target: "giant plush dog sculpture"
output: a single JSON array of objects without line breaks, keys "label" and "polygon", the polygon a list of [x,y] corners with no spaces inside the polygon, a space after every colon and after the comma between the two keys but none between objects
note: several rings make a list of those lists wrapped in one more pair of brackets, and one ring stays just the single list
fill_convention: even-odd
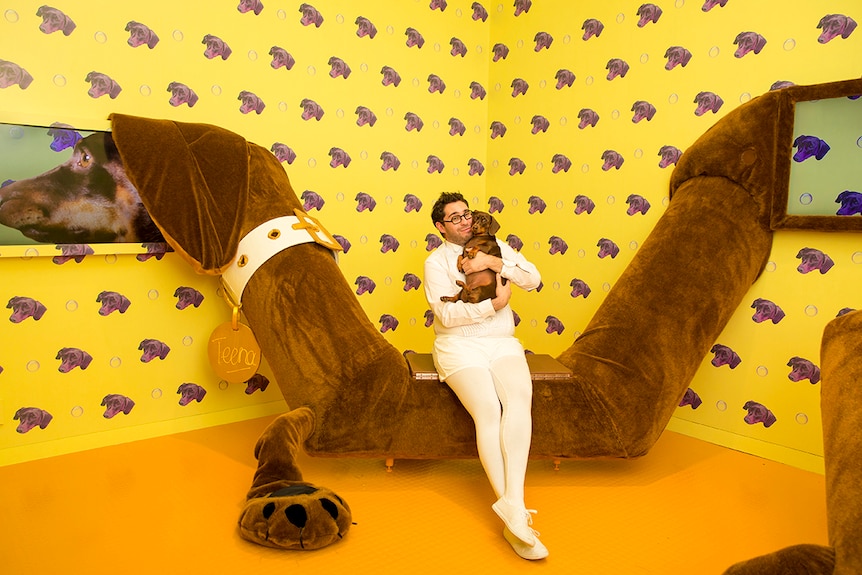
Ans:
[{"label": "giant plush dog sculpture", "polygon": [[[766,263],[772,244],[773,203],[783,175],[775,159],[786,152],[776,134],[792,125],[787,89],[762,95],[728,114],[683,154],[672,176],[669,206],[578,339],[557,358],[574,372],[573,382],[536,381],[534,387],[532,457],[553,458],[634,457],[644,455],[660,436],[702,361]],[[473,422],[447,386],[418,385],[411,380],[405,358],[372,325],[327,249],[314,243],[303,243],[276,253],[251,276],[241,296],[245,314],[290,406],[308,406],[315,416],[315,429],[303,445],[310,454],[416,458],[476,457]],[[237,254],[241,238],[274,217],[294,214],[302,207],[280,163],[269,151],[219,127],[116,115],[112,116],[114,138],[129,175],[153,219],[173,248],[201,273],[222,274],[246,254]],[[847,86],[823,85],[821,97],[830,97]],[[685,261],[679,260],[679,246],[685,246]]]}]

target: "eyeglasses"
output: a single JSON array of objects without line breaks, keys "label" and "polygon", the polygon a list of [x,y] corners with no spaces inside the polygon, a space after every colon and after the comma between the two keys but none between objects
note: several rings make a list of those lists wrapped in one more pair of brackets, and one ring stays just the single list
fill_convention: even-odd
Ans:
[{"label": "eyeglasses", "polygon": [[462,219],[466,221],[471,221],[473,217],[472,211],[468,210],[460,214],[456,214],[452,215],[450,220],[441,220],[446,223],[451,223],[458,226]]}]

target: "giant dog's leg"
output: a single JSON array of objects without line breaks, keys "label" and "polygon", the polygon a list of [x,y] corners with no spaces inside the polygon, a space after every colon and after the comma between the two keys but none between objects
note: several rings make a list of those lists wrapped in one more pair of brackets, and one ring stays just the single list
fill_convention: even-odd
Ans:
[{"label": "giant dog's leg", "polygon": [[766,262],[771,246],[771,233],[758,222],[757,206],[747,191],[723,178],[701,177],[686,182],[676,192],[668,208],[581,335],[558,359],[574,372],[575,385],[561,390],[559,384],[534,392],[536,406],[546,414],[534,424],[534,441],[555,446],[561,455],[634,457],[645,454],[662,432],[703,359]]},{"label": "giant dog's leg", "polygon": [[308,407],[300,407],[280,416],[271,423],[259,438],[255,448],[255,457],[260,461],[239,520],[239,530],[243,538],[267,546],[291,549],[317,549],[338,541],[348,532],[352,523],[352,514],[345,500],[329,490],[304,481],[297,462],[302,444],[314,430],[314,414]]},{"label": "giant dog's leg", "polygon": [[308,405],[314,409],[317,420],[316,430],[305,444],[310,454],[406,457],[431,457],[475,454],[475,441],[469,418],[445,385],[413,382],[402,353],[389,343],[370,321],[329,252],[315,244],[305,244],[285,250],[271,259],[251,278],[243,300],[243,309],[279,382],[283,395],[290,406]]},{"label": "giant dog's leg", "polygon": [[[251,278],[242,297],[242,308],[290,408],[309,406],[315,414],[315,431],[304,444],[310,454],[406,457],[476,456],[473,423],[448,387],[434,383],[417,384],[411,380],[404,356],[374,327],[328,250],[311,242],[284,249],[263,264]],[[235,260],[240,239],[260,224],[303,207],[278,159],[269,151],[217,126],[148,119],[116,114],[112,116],[113,135],[129,177],[139,191],[147,210],[173,248],[199,272],[218,275]]]},{"label": "giant dog's leg", "polygon": [[782,98],[769,93],[731,112],[684,152],[672,176],[670,204],[580,336],[558,359],[572,369],[576,381],[572,389],[537,389],[534,398],[553,414],[537,420],[534,430],[535,442],[553,444],[560,455],[633,457],[645,454],[662,432],[707,353],[765,265],[771,249],[770,212],[772,201],[777,125]]},{"label": "giant dog's leg", "polygon": [[[862,80],[809,86],[796,86],[764,94],[728,113],[684,152],[672,174],[669,206],[579,338],[558,358],[575,372],[575,387],[561,390],[556,386],[538,386],[534,395],[543,417],[536,420],[534,444],[549,446],[561,456],[613,455],[627,457],[645,454],[660,435],[699,366],[765,264],[770,251],[773,226],[801,225],[801,220],[785,214],[793,137],[795,99],[822,99],[862,93]],[[826,217],[811,226],[820,229],[858,229],[858,219]]]}]

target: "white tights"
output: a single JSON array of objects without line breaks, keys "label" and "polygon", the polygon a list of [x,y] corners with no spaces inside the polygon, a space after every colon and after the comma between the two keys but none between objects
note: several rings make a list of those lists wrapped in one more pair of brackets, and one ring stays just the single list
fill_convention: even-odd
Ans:
[{"label": "white tights", "polygon": [[493,362],[490,369],[475,367],[464,368],[449,376],[446,381],[474,420],[479,457],[487,476],[496,495],[515,505],[524,505],[524,482],[531,441],[532,427],[531,411],[532,391],[531,375],[525,361],[519,357],[509,356],[500,358]]}]

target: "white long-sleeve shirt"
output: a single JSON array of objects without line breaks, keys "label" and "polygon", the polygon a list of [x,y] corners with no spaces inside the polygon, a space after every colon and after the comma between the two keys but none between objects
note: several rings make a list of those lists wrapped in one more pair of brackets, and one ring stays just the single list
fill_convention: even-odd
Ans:
[{"label": "white long-sleeve shirt", "polygon": [[[454,302],[444,302],[440,300],[441,296],[453,296],[461,290],[456,281],[465,281],[465,275],[457,270],[457,258],[463,251],[464,247],[445,241],[429,255],[425,262],[424,271],[424,286],[426,298],[434,315],[434,329],[436,335],[487,336],[505,336],[514,335],[514,320],[512,311],[509,304],[496,312],[489,298],[478,303]],[[521,254],[497,238],[501,251],[503,263],[501,275],[519,287],[528,290],[536,289],[542,281],[538,269]]]}]

